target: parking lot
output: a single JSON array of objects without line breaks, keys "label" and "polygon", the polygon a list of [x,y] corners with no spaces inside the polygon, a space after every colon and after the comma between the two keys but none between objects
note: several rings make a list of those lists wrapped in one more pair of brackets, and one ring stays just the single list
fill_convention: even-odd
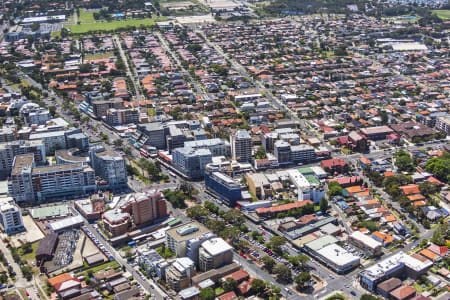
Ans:
[{"label": "parking lot", "polygon": [[[105,247],[93,234],[86,226],[83,226],[82,229],[86,234],[94,243],[110,260],[114,260],[114,258],[112,255]],[[102,234],[101,233],[98,228],[98,225],[95,224],[94,226],[100,234]]]}]

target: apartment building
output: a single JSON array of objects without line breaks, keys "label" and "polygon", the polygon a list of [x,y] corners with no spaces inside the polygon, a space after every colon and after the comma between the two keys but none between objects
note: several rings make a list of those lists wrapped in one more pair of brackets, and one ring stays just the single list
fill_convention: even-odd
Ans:
[{"label": "apartment building", "polygon": [[246,130],[238,130],[235,134],[231,136],[231,140],[232,154],[234,160],[241,162],[249,162],[252,158],[252,142],[251,138],[249,134]]},{"label": "apartment building", "polygon": [[221,267],[224,265],[231,263],[233,258],[232,247],[221,238],[213,238],[202,243],[199,249],[199,266],[200,270],[204,272]]},{"label": "apartment building", "polygon": [[18,232],[25,231],[26,230],[23,224],[20,208],[16,205],[12,197],[7,197],[3,198],[0,198],[0,225],[5,233],[10,234]]},{"label": "apartment building", "polygon": [[[210,230],[201,224],[195,221],[189,223],[172,228],[166,232],[166,243],[168,248],[179,257],[183,257],[187,255],[187,245],[188,241],[210,234]],[[191,249],[191,253],[193,252]]]},{"label": "apartment building", "polygon": [[9,195],[13,197],[16,202],[27,202],[39,200],[46,200],[52,198],[87,194],[96,190],[96,186],[94,170],[90,167],[81,163],[36,167],[33,154],[17,155],[14,160],[11,174],[8,181],[8,187]]},{"label": "apartment building", "polygon": [[186,257],[177,258],[172,265],[167,268],[166,273],[166,281],[172,290],[177,292],[186,288],[190,286],[190,279],[194,274],[194,270],[195,264],[190,258]]},{"label": "apartment building", "polygon": [[0,144],[0,176],[4,177],[8,176],[11,170],[14,158],[18,155],[27,154],[33,154],[35,163],[39,165],[46,163],[45,146],[41,140],[26,141],[22,140],[19,140]]},{"label": "apartment building", "polygon": [[111,108],[107,110],[105,119],[107,124],[108,124],[112,126],[123,124],[128,124],[132,123],[136,124],[139,123],[139,114],[138,110],[133,108],[129,109],[121,109]]}]

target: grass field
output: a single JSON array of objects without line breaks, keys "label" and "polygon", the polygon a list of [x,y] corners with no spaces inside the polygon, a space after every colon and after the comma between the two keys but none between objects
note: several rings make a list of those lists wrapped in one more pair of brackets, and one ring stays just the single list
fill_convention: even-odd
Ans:
[{"label": "grass field", "polygon": [[88,24],[89,23],[83,24],[84,23],[74,25],[65,26],[74,34],[79,34],[86,33],[90,31],[111,31],[116,30],[120,28],[133,27],[131,26],[138,27],[142,25],[147,26],[154,25],[158,21],[164,21],[168,18],[162,17],[159,18],[135,19],[124,20],[107,22],[100,22]]},{"label": "grass field", "polygon": [[433,13],[436,13],[438,17],[439,17],[444,20],[449,20],[450,18],[450,10],[433,10]]},{"label": "grass field", "polygon": [[87,23],[95,23],[96,21],[94,18],[93,13],[94,15],[94,11],[92,11],[80,10],[80,15],[78,19],[78,22],[82,23],[80,24]]},{"label": "grass field", "polygon": [[103,59],[110,58],[108,57],[114,56],[114,53],[112,52],[108,52],[104,53],[100,53],[92,54],[85,55],[84,60],[88,60]]}]

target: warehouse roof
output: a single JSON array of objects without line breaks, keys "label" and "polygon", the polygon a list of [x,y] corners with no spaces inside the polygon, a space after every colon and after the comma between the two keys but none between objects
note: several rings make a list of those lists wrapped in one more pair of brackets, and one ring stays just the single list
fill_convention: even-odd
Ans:
[{"label": "warehouse roof", "polygon": [[43,256],[52,256],[58,239],[58,234],[56,233],[51,233],[47,235],[40,241],[40,242],[36,251],[35,257]]}]

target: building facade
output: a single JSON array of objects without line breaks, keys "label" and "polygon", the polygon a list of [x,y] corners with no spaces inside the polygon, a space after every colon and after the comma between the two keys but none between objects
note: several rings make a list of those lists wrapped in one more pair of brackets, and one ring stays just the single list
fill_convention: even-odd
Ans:
[{"label": "building facade", "polygon": [[236,181],[232,178],[222,173],[209,171],[207,170],[204,175],[205,179],[205,185],[207,189],[219,195],[221,200],[226,203],[230,207],[235,207],[237,201],[240,201],[242,198],[242,194],[241,187],[240,183]]},{"label": "building facade", "polygon": [[10,234],[18,232],[25,231],[26,230],[24,226],[20,209],[15,203],[13,197],[9,197],[5,198],[0,198],[0,224],[3,230],[6,234]]},{"label": "building facade", "polygon": [[41,140],[31,141],[27,141],[19,140],[6,143],[0,143],[0,175],[3,177],[8,176],[11,170],[14,158],[18,155],[27,154],[33,154],[35,163],[39,165],[46,163],[45,146]]},{"label": "building facade", "polygon": [[238,130],[231,138],[232,155],[234,160],[241,162],[249,162],[252,158],[252,142],[251,138],[249,134],[246,130]]},{"label": "building facade", "polygon": [[123,187],[127,185],[127,176],[126,163],[124,158],[120,155],[101,144],[96,144],[91,147],[89,151],[90,155],[91,163],[96,175],[107,181],[103,187],[108,187],[114,189]]}]

